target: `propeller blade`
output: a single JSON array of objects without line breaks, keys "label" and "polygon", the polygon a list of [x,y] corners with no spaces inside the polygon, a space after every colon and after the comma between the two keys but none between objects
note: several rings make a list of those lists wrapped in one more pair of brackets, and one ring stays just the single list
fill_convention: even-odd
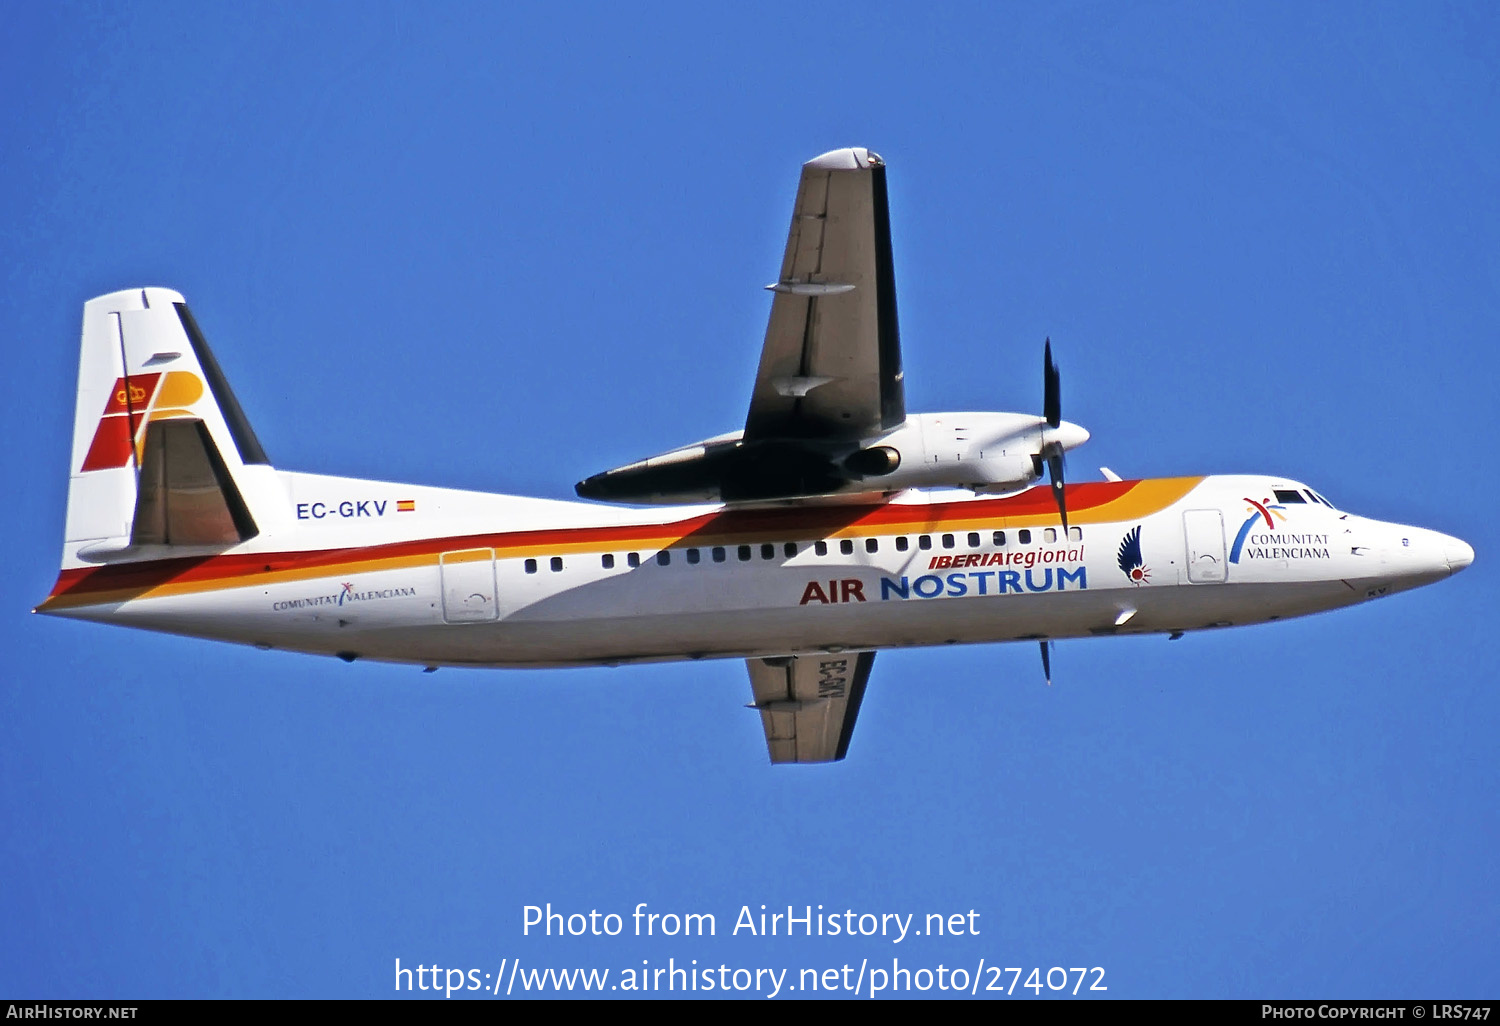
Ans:
[{"label": "propeller blade", "polygon": [[1047,458],[1051,488],[1053,497],[1058,507],[1065,536],[1068,528],[1066,515],[1063,458],[1062,453],[1054,453]]},{"label": "propeller blade", "polygon": [[1053,360],[1050,347],[1050,336],[1045,341],[1044,358],[1044,416],[1049,427],[1056,428],[1061,424],[1060,374]]},{"label": "propeller blade", "polygon": [[1050,665],[1050,650],[1051,642],[1047,639],[1040,642],[1041,653],[1045,679],[1048,686],[1052,685]]}]

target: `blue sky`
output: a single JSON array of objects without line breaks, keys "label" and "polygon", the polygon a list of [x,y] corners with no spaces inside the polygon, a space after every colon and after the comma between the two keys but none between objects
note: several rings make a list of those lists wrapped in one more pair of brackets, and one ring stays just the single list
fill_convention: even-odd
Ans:
[{"label": "blue sky", "polygon": [[[12,10],[0,65],[0,290],[13,399],[2,407],[9,572],[0,579],[0,993],[18,996],[388,996],[401,964],[472,968],[702,964],[799,969],[871,964],[1105,967],[1109,996],[1493,997],[1500,919],[1495,623],[1496,335],[1500,319],[1500,15],[1487,4],[901,6],[617,7],[56,4]],[[1063,367],[1065,415],[1093,431],[1070,476],[1272,472],[1307,481],[1345,509],[1463,536],[1479,554],[1454,580],[1357,609],[1216,635],[1061,643],[1047,689],[1033,645],[890,652],[879,655],[847,762],[823,769],[770,768],[740,662],[541,672],[439,671],[339,663],[30,616],[56,575],[82,301],[122,287],[163,284],[185,293],[275,464],[291,469],[566,498],[584,475],[742,423],[801,160],[840,145],[869,145],[888,160],[909,408],[1038,410],[1042,337],[1050,334]],[[979,912],[979,936],[909,940],[727,937],[741,905],[884,913]],[[716,939],[523,937],[522,907],[549,903],[561,910],[714,912]]]}]

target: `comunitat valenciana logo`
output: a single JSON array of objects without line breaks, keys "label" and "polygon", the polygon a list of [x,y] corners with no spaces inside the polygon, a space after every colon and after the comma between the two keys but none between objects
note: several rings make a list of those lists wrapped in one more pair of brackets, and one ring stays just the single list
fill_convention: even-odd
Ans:
[{"label": "comunitat valenciana logo", "polygon": [[1263,498],[1260,502],[1245,496],[1244,501],[1248,504],[1247,511],[1249,515],[1237,533],[1228,562],[1238,563],[1247,537],[1256,524],[1263,520],[1267,530],[1275,531],[1278,520],[1284,522],[1288,519],[1283,511],[1285,507],[1279,504],[1272,504],[1271,498]]}]

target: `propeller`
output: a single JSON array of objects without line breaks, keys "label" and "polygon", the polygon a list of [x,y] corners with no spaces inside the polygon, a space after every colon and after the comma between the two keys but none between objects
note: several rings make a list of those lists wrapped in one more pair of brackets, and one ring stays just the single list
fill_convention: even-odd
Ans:
[{"label": "propeller", "polygon": [[[1049,428],[1057,429],[1061,423],[1060,372],[1052,359],[1049,336],[1045,341],[1044,356],[1044,417]],[[1052,495],[1058,507],[1065,536],[1068,528],[1067,520],[1064,477],[1063,446],[1054,439],[1044,444],[1041,455],[1046,459]]]},{"label": "propeller", "polygon": [[1053,360],[1050,345],[1050,336],[1045,339],[1044,360],[1044,415],[1049,427],[1056,428],[1061,424],[1060,374]]},{"label": "propeller", "polygon": [[1046,639],[1039,641],[1046,683],[1050,687],[1052,683],[1050,665],[1050,654],[1052,642]]}]

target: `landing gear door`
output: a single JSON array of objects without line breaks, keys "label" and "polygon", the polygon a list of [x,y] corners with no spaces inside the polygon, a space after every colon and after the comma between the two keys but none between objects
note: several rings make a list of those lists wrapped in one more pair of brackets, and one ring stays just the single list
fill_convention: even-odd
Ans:
[{"label": "landing gear door", "polygon": [[487,548],[442,553],[440,557],[444,621],[450,623],[486,622],[497,620],[499,614],[494,556],[493,550]]},{"label": "landing gear door", "polygon": [[1222,516],[1219,510],[1190,510],[1183,513],[1186,543],[1188,579],[1192,584],[1224,583],[1227,578],[1226,550]]}]

